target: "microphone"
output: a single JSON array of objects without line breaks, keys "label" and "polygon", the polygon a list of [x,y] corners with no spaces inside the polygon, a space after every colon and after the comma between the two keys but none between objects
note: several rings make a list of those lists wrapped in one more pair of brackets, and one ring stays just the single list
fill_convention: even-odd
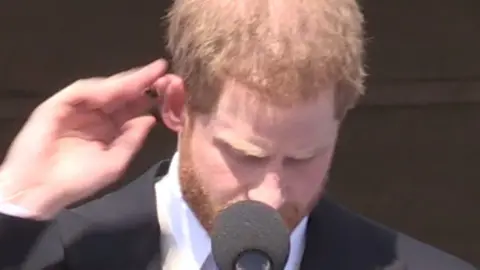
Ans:
[{"label": "microphone", "polygon": [[260,202],[250,200],[246,200],[231,205],[219,213],[214,222],[212,232],[212,253],[219,270],[283,270],[286,264],[290,250],[290,246],[289,231],[280,215],[276,210],[269,206]]}]

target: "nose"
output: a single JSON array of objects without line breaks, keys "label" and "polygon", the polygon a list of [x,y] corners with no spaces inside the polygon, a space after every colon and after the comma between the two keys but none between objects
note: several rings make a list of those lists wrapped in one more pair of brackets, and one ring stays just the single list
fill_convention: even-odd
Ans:
[{"label": "nose", "polygon": [[283,204],[285,200],[284,195],[284,191],[282,185],[282,180],[278,172],[267,172],[260,183],[248,191],[247,195],[249,199],[261,202],[266,204],[278,210]]}]

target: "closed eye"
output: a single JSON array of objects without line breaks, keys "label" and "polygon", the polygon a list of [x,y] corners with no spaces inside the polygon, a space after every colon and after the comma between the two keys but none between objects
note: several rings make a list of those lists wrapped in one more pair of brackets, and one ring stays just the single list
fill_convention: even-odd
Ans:
[{"label": "closed eye", "polygon": [[242,155],[241,153],[241,159],[246,161],[248,162],[252,162],[259,163],[264,162],[268,160],[268,157],[262,157],[250,155]]},{"label": "closed eye", "polygon": [[289,157],[285,158],[284,163],[289,164],[302,164],[307,163],[315,158],[315,156],[310,156],[312,157],[302,158],[297,158]]}]

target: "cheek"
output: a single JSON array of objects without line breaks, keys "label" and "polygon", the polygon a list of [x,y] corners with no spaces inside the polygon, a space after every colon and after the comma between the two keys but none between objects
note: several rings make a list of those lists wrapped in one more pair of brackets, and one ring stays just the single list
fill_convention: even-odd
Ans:
[{"label": "cheek", "polygon": [[327,175],[330,166],[331,154],[311,161],[310,163],[293,168],[289,171],[287,187],[288,195],[292,196],[291,200],[301,203],[303,205],[309,204],[313,200],[317,198],[319,194],[323,192],[326,181]]},{"label": "cheek", "polygon": [[233,196],[238,193],[239,185],[237,179],[219,150],[209,142],[205,140],[197,138],[192,138],[192,143],[191,154],[193,165],[199,179],[197,179],[205,189],[214,201],[224,201],[231,200]]}]

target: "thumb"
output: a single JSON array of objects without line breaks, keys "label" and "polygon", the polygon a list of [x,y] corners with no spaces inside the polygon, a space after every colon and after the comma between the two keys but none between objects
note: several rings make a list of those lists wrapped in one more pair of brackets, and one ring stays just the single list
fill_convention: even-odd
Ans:
[{"label": "thumb", "polygon": [[156,119],[151,115],[139,116],[141,117],[134,118],[124,123],[124,124],[121,128],[121,133],[118,138],[113,141],[110,148],[109,155],[111,159],[118,162],[119,166],[123,166],[130,162],[134,155],[140,150],[144,143],[150,131],[156,124]]}]

